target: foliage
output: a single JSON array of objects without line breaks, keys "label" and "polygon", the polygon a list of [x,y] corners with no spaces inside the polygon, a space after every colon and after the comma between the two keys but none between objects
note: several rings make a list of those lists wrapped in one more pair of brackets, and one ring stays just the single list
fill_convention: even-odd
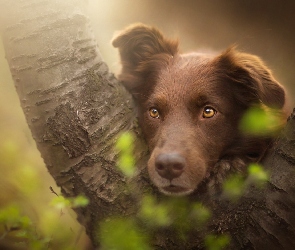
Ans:
[{"label": "foliage", "polygon": [[261,107],[255,106],[253,107],[248,109],[244,115],[243,116],[240,123],[240,128],[244,133],[258,136],[273,135],[278,132],[278,130],[282,124],[282,116],[278,110],[272,109],[265,107]]},{"label": "foliage", "polygon": [[214,235],[210,234],[205,237],[205,245],[208,250],[219,250],[224,249],[229,245],[230,241],[230,237],[227,235]]},{"label": "foliage", "polygon": [[147,250],[151,249],[148,244],[147,237],[140,229],[134,220],[130,218],[119,218],[115,217],[109,219],[100,225],[100,238],[101,248],[104,250],[136,250],[138,249]]},{"label": "foliage", "polygon": [[138,214],[138,216],[145,226],[151,229],[151,230],[163,228],[174,228],[174,230],[178,232],[178,234],[181,238],[185,240],[187,232],[191,229],[191,225],[192,226],[201,230],[204,229],[205,222],[207,222],[211,215],[210,211],[202,204],[199,202],[190,202],[184,197],[168,197],[162,200],[156,200],[156,198],[151,195],[145,195],[141,201],[140,208]]},{"label": "foliage", "polygon": [[[48,187],[53,186],[57,189],[52,178],[48,174],[27,126],[14,89],[10,92],[7,92],[5,84],[0,83],[0,172],[0,186],[1,190],[0,195],[0,249],[5,249],[7,245],[17,249],[58,249],[66,250],[83,249],[85,242],[85,234],[83,234],[83,229],[77,222],[74,214],[70,208],[74,207],[87,205],[87,198],[80,196],[68,200],[61,197],[57,198],[50,191]],[[56,202],[56,199],[64,200],[69,206],[61,206],[63,202]],[[55,201],[50,201],[54,198]]]},{"label": "foliage", "polygon": [[[184,197],[167,197],[160,200],[149,194],[142,197],[137,197],[139,201],[139,207],[138,212],[135,218],[118,216],[112,217],[100,224],[99,237],[99,241],[102,245],[102,249],[152,249],[147,242],[153,232],[163,228],[174,228],[181,241],[185,242],[188,232],[193,228],[199,230],[206,230],[206,224],[211,216],[211,211],[200,202],[192,202]],[[257,163],[253,163],[248,166],[248,175],[235,174],[228,177],[223,184],[223,197],[233,202],[237,202],[250,185],[255,185],[260,188],[264,187],[268,180],[269,176],[268,172],[264,170],[263,166]],[[257,136],[272,135],[279,126],[280,122],[276,112],[263,109],[257,107],[253,107],[247,111],[241,121],[240,127],[243,132]],[[133,154],[134,135],[130,133],[123,133],[119,138],[116,145],[118,153],[118,167],[127,178],[134,176],[136,169]],[[204,239],[204,246],[209,250],[214,250],[225,249],[230,243],[230,236],[225,234],[217,235],[207,233]]]},{"label": "foliage", "polygon": [[116,148],[119,152],[119,157],[117,163],[118,168],[121,170],[124,175],[128,177],[132,177],[134,175],[135,171],[135,161],[133,156],[133,152],[134,148],[133,147],[134,141],[134,137],[132,133],[122,133],[120,137],[118,139],[116,144]]},{"label": "foliage", "polygon": [[269,173],[265,170],[263,166],[257,163],[253,163],[248,166],[248,173],[247,178],[246,178],[240,174],[238,174],[232,175],[227,178],[223,184],[223,192],[224,196],[234,202],[238,200],[244,193],[250,185],[254,185],[259,188],[263,188],[264,186],[267,182],[269,178]]},{"label": "foliage", "polygon": [[88,205],[89,204],[89,200],[84,196],[83,195],[79,195],[79,196],[72,198],[66,198],[62,196],[58,196],[52,199],[51,204],[53,206],[59,209],[68,208],[84,207]]},{"label": "foliage", "polygon": [[[52,249],[56,245],[59,247],[56,249],[78,249],[72,244],[70,235],[65,234],[61,229],[65,229],[61,224],[61,214],[56,211],[48,209],[42,212],[39,222],[34,222],[27,216],[22,214],[20,205],[14,204],[0,209],[0,225],[2,225],[2,235],[0,236],[0,240],[13,240],[16,246],[21,246],[25,248],[36,250],[43,249]],[[79,197],[67,199],[61,196],[54,198],[51,203],[54,207],[60,210],[69,207],[87,206],[89,200],[85,197],[80,195]],[[61,234],[56,234],[57,231]]]},{"label": "foliage", "polygon": [[[138,214],[134,217],[128,217],[116,216],[112,217],[100,224],[99,237],[99,241],[102,245],[102,249],[151,249],[148,243],[148,241],[154,231],[166,228],[173,228],[177,233],[179,240],[185,242],[188,232],[192,226],[201,230],[203,229],[211,214],[209,210],[204,205],[199,202],[190,202],[184,197],[167,197],[162,200],[158,200],[153,196],[148,194],[141,197],[137,197],[139,201],[139,207]],[[133,152],[133,148],[134,136],[129,133],[124,133],[118,140],[116,148],[119,152],[118,161],[119,169],[125,174],[126,178],[131,178],[135,172]],[[119,165],[123,162],[125,158],[133,158],[128,160],[128,164]]]},{"label": "foliage", "polygon": [[[58,232],[63,228],[60,224],[60,215],[58,212],[51,210],[47,210],[43,212],[42,216],[38,222],[38,224],[33,222],[28,216],[22,215],[20,205],[14,204],[0,209],[0,225],[3,225],[2,233],[0,240],[12,239],[16,246],[21,246],[25,248],[36,250],[43,249],[50,249],[58,243],[58,249],[79,249],[74,246],[68,247],[72,245],[70,236],[64,233],[56,234]],[[59,196],[52,200],[51,204],[59,210],[68,207],[73,207],[86,206],[89,200],[85,197],[80,195],[79,197],[67,199],[61,196]]]},{"label": "foliage", "polygon": [[[1,95],[0,113],[2,114],[0,139],[0,167],[1,171],[0,180],[0,186],[2,190],[0,194],[0,243],[7,241],[14,242],[16,246],[23,246],[30,249],[81,249],[80,245],[75,245],[79,232],[73,233],[80,230],[66,210],[73,207],[86,206],[89,202],[84,196],[68,199],[58,195],[52,199],[52,194],[48,191],[48,186],[52,185],[39,166],[45,169],[39,155],[36,156],[35,146],[27,127],[20,130],[19,124],[25,124],[25,121],[19,122],[17,116],[22,116],[21,111],[16,111],[4,104],[11,97]],[[100,225],[100,238],[103,249],[150,249],[149,240],[153,231],[163,228],[175,228],[181,240],[185,241],[187,233],[191,226],[203,231],[211,215],[211,211],[199,202],[190,202],[183,198],[169,198],[160,201],[151,195],[146,195],[139,199],[139,210],[136,218],[116,216],[107,220]],[[224,192],[230,200],[235,201],[239,199],[249,185],[253,184],[262,188],[270,177],[260,164],[251,164],[248,169],[248,178],[246,179],[239,175],[235,176],[230,176],[224,184]],[[253,108],[248,111],[243,118],[240,127],[243,132],[255,135],[265,135],[273,133],[273,128],[279,127],[279,122],[271,112],[257,108]],[[134,135],[125,132],[119,139],[115,150],[120,152],[118,156],[118,167],[127,178],[131,178],[135,173],[136,169],[133,155]],[[204,244],[207,249],[224,249],[230,242],[230,237],[226,235],[214,235],[208,234],[204,239]],[[24,130],[27,138],[23,136]]]},{"label": "foliage", "polygon": [[3,240],[7,237],[13,238],[16,246],[21,246],[26,247],[30,249],[43,249],[48,248],[49,243],[51,238],[42,237],[38,235],[33,224],[32,220],[27,216],[22,216],[20,212],[20,208],[15,205],[11,205],[1,210],[0,211],[0,225],[4,225],[4,231],[0,239]]},{"label": "foliage", "polygon": [[225,181],[223,184],[223,192],[225,196],[226,197],[231,200],[233,201],[237,201],[243,194],[245,190],[246,186],[246,184],[243,176],[239,174],[234,174],[236,175],[229,176]]},{"label": "foliage", "polygon": [[269,174],[263,167],[263,166],[257,163],[251,163],[248,168],[249,180],[257,186],[259,187],[263,187],[267,182],[269,179]]}]

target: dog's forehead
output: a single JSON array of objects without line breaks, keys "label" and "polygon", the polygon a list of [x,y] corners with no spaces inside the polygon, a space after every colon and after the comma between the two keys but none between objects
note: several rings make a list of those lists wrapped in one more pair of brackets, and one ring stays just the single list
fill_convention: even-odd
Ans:
[{"label": "dog's forehead", "polygon": [[228,85],[222,79],[222,75],[214,62],[215,56],[210,54],[199,54],[195,53],[193,54],[183,55],[172,58],[168,65],[160,71],[158,81],[156,85],[156,88],[160,89],[168,94],[173,92],[177,92],[177,95],[201,95],[213,93],[220,93],[226,91]]}]

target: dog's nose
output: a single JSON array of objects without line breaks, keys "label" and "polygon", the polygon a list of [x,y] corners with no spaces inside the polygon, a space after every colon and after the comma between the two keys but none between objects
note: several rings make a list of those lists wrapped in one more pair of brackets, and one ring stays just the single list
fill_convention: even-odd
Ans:
[{"label": "dog's nose", "polygon": [[159,154],[156,158],[155,162],[155,166],[156,170],[161,177],[171,180],[180,176],[184,170],[186,163],[184,157],[176,153],[166,153],[164,154]]}]

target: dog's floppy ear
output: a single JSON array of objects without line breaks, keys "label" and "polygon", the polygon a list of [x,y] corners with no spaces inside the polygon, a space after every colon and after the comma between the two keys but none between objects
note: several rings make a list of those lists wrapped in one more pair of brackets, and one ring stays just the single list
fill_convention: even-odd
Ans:
[{"label": "dog's floppy ear", "polygon": [[113,39],[112,43],[114,47],[119,48],[122,66],[122,71],[119,79],[123,81],[124,85],[130,90],[135,87],[138,83],[138,78],[141,74],[145,64],[155,56],[160,54],[164,54],[172,56],[177,53],[178,49],[178,42],[176,41],[165,38],[161,32],[157,29],[153,27],[148,26],[141,24],[135,24],[128,27],[120,33]]},{"label": "dog's floppy ear", "polygon": [[[245,97],[239,96],[246,102],[259,102],[264,104],[269,107],[279,109],[283,107],[285,102],[285,92],[282,86],[276,81],[271,72],[265,65],[262,60],[258,57],[253,55],[236,51],[235,48],[230,48],[224,52],[218,59],[221,64],[226,67],[228,72],[228,76],[237,84],[243,86],[244,90],[245,91],[241,94]],[[246,100],[247,97],[251,99]]]}]

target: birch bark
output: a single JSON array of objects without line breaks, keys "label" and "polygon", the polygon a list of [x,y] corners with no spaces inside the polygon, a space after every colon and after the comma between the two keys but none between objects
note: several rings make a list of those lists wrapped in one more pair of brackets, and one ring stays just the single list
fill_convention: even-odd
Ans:
[{"label": "birch bark", "polygon": [[[83,194],[89,198],[92,203],[86,208],[77,210],[78,219],[85,226],[87,233],[91,236],[97,226],[98,221],[110,214],[128,214],[134,212],[133,206],[124,206],[129,196],[124,192],[126,183],[124,176],[116,168],[116,153],[113,147],[120,132],[128,130],[138,133],[130,95],[125,90],[119,83],[103,61],[99,52],[96,41],[93,36],[89,22],[83,11],[83,1],[63,1],[17,0],[4,2],[6,11],[2,35],[6,56],[20,101],[23,110],[34,139],[48,169],[64,195],[70,197]],[[146,154],[145,145],[138,139],[136,159],[141,160]]]}]

